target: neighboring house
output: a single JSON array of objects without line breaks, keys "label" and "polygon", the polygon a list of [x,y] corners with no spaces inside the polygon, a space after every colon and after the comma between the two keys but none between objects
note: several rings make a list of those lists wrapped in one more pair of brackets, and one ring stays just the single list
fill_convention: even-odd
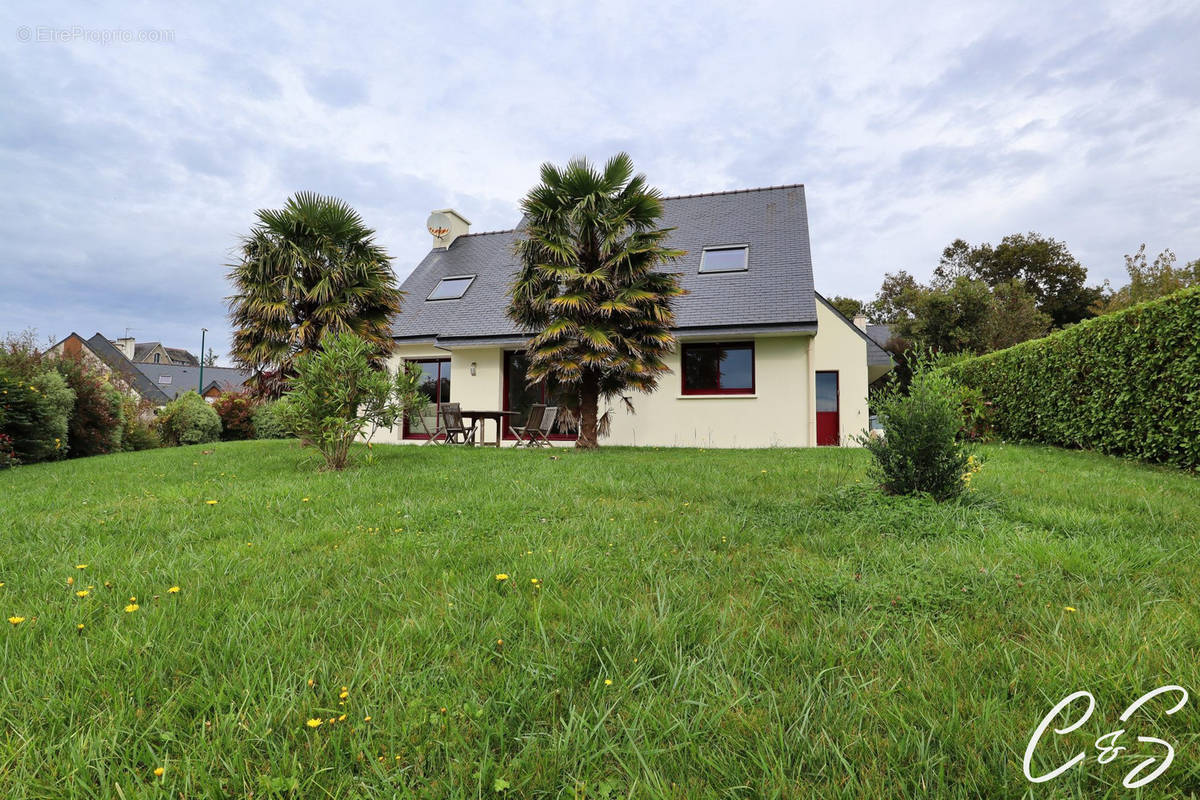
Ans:
[{"label": "neighboring house", "polygon": [[[134,394],[156,408],[163,406],[182,392],[199,389],[199,367],[133,362],[110,340],[98,333],[88,340],[73,331],[69,336],[49,348],[47,352],[83,360],[91,367],[106,373],[117,375]],[[204,397],[211,402],[224,391],[240,391],[252,373],[231,368],[204,367]]]},{"label": "neighboring house", "polygon": [[[619,401],[610,403],[611,425],[606,444],[721,447],[801,446],[847,444],[868,427],[867,384],[892,368],[890,359],[864,331],[840,314],[814,289],[804,187],[795,185],[665,198],[662,226],[674,228],[669,244],[688,255],[663,269],[679,273],[687,294],[675,301],[677,351],[666,360],[672,372],[662,376],[654,394],[630,393],[632,412]],[[533,402],[562,406],[567,413],[554,432],[562,442],[571,442],[574,398],[554,385],[527,388],[523,347],[530,336],[506,316],[509,286],[518,269],[514,246],[521,230],[469,234],[469,222],[455,211],[443,210],[433,248],[403,284],[407,300],[393,327],[396,349],[391,366],[396,369],[402,360],[418,362],[425,374],[425,392],[432,402],[425,421],[410,421],[389,432],[392,441],[419,439],[434,426],[437,404],[456,401],[465,409],[514,411],[521,421]]]},{"label": "neighboring house", "polygon": [[113,340],[112,344],[134,363],[158,364],[188,366],[199,366],[199,361],[196,356],[184,349],[165,347],[159,342],[137,342],[132,338],[127,337]]},{"label": "neighboring house", "polygon": [[204,389],[199,389],[200,371],[199,366],[181,366],[175,365],[138,363],[134,366],[171,399],[188,391],[197,391],[210,402],[224,392],[241,392],[252,375],[249,371],[228,367],[214,367],[204,366],[203,371]]}]

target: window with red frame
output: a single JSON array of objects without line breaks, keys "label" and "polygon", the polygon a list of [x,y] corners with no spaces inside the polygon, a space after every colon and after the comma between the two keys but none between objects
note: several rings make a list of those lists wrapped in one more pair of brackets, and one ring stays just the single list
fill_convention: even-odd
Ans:
[{"label": "window with red frame", "polygon": [[684,343],[681,350],[682,370],[682,394],[687,395],[728,394],[754,394],[755,388],[754,342],[722,343],[705,343]]},{"label": "window with red frame", "polygon": [[407,438],[426,438],[437,430],[441,404],[450,401],[450,359],[410,359],[406,361],[418,364],[422,371],[422,379],[418,388],[428,402],[419,418],[414,415],[405,417],[403,435]]},{"label": "window with red frame", "polygon": [[[518,412],[506,423],[516,426],[525,425],[532,404],[554,405],[558,407],[558,413],[550,438],[570,441],[577,438],[578,430],[575,418],[576,397],[572,391],[559,388],[553,380],[530,388],[526,382],[527,358],[523,352],[506,351],[504,355],[504,389],[503,410]],[[506,429],[504,433],[506,439],[514,438]]]}]

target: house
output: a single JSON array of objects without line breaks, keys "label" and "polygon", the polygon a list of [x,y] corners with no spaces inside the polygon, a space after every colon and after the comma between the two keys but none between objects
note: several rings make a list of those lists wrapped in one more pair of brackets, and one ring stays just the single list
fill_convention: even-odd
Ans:
[{"label": "house", "polygon": [[251,372],[235,368],[225,367],[205,366],[202,371],[203,387],[198,386],[201,379],[201,370],[199,366],[183,366],[170,364],[136,363],[135,367],[171,399],[188,391],[197,391],[210,402],[226,392],[240,392],[246,389],[245,383],[253,376]]},{"label": "house", "polygon": [[[891,360],[865,332],[833,308],[814,288],[804,187],[786,186],[664,198],[662,226],[675,228],[669,244],[688,253],[665,269],[680,273],[686,295],[676,300],[677,351],[666,360],[671,369],[651,395],[631,394],[632,412],[620,401],[608,404],[612,423],[606,444],[717,447],[805,446],[847,444],[868,427],[867,384],[891,369]],[[424,390],[432,405],[423,420],[409,420],[378,437],[395,442],[425,439],[441,402],[459,402],[464,409],[506,409],[522,420],[532,403],[543,402],[566,409],[555,429],[556,440],[574,442],[572,397],[555,385],[527,387],[522,349],[530,336],[506,316],[509,286],[518,269],[513,247],[521,229],[471,234],[467,218],[447,208],[431,217],[432,249],[402,285],[408,299],[393,326],[393,370],[406,360],[418,363],[425,375]]]},{"label": "house", "polygon": [[[175,352],[175,348],[161,348],[160,343],[152,343],[162,350],[159,363],[136,363],[125,354],[131,349],[117,344],[98,333],[88,340],[73,332],[69,336],[49,348],[47,352],[82,360],[94,369],[115,376],[137,396],[153,407],[162,407],[183,392],[199,389],[200,371],[198,363],[188,366],[162,362],[161,355]],[[241,391],[252,374],[243,370],[221,367],[204,367],[204,387],[201,393],[210,403],[224,391]],[[152,350],[145,350],[152,357],[156,353]],[[133,340],[115,340],[119,342]]]},{"label": "house", "polygon": [[137,342],[132,338],[127,337],[113,340],[112,344],[126,356],[130,361],[136,363],[177,365],[199,367],[199,361],[196,356],[184,349],[165,347],[159,342]]}]

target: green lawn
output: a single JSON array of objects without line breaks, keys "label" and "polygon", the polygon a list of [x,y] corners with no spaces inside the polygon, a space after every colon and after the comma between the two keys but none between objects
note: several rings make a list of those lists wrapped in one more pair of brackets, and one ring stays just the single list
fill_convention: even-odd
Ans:
[{"label": "green lawn", "polygon": [[[5,798],[398,797],[901,797],[1138,796],[1120,785],[1122,776],[1157,747],[1132,739],[1139,732],[1173,742],[1176,761],[1144,796],[1200,793],[1200,697],[1169,718],[1162,699],[1130,723],[1121,758],[1099,766],[1093,744],[1143,692],[1171,682],[1200,691],[1200,479],[1181,473],[1050,448],[990,447],[970,501],[947,506],[880,496],[864,484],[865,453],[848,450],[717,451],[608,449],[592,454],[382,447],[345,474],[325,474],[294,444],[257,442],[171,449],[20,468],[0,474],[0,613],[27,619],[0,629],[0,796]],[[1031,731],[1057,700],[1081,688],[1097,696],[1097,712],[1083,728],[1042,745],[1036,764],[1045,772],[1081,750],[1090,754],[1086,764],[1041,787],[1025,782],[1020,762]]]}]

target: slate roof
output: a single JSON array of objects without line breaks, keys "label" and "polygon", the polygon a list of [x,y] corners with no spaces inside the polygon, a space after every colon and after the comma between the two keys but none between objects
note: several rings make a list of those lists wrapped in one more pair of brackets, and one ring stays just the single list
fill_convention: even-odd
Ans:
[{"label": "slate roof", "polygon": [[889,325],[883,324],[868,324],[867,329],[867,334],[882,347],[886,347],[893,337],[892,331]]},{"label": "slate roof", "polygon": [[[192,390],[198,390],[200,366],[187,366],[168,364],[136,363],[135,367],[164,394],[173,399],[182,393]],[[222,391],[240,391],[245,381],[253,377],[251,372],[229,367],[211,367],[205,366],[203,372],[206,390],[215,382]],[[159,377],[171,377],[170,384],[159,383]]]},{"label": "slate roof", "polygon": [[151,381],[119,350],[102,334],[96,333],[92,338],[85,340],[89,349],[108,366],[125,378],[139,395],[156,405],[165,405],[171,399]]},{"label": "slate roof", "polygon": [[[171,361],[180,361],[187,365],[199,366],[199,362],[195,356],[185,349],[167,347],[163,347]],[[160,341],[134,343],[134,362],[144,362],[151,351],[157,347],[162,346]]]},{"label": "slate roof", "polygon": [[[816,315],[805,195],[803,185],[784,186],[664,198],[662,226],[675,228],[668,245],[688,251],[686,256],[662,270],[681,273],[681,285],[690,293],[676,300],[676,333],[754,330],[815,330]],[[402,285],[408,296],[392,326],[396,339],[465,343],[477,339],[522,341],[526,335],[505,316],[509,284],[517,272],[517,260],[512,250],[520,229],[460,236],[448,248],[431,250]],[[700,275],[698,271],[703,247],[748,244],[748,271]],[[425,299],[443,277],[477,275],[462,299],[431,301]]]}]

